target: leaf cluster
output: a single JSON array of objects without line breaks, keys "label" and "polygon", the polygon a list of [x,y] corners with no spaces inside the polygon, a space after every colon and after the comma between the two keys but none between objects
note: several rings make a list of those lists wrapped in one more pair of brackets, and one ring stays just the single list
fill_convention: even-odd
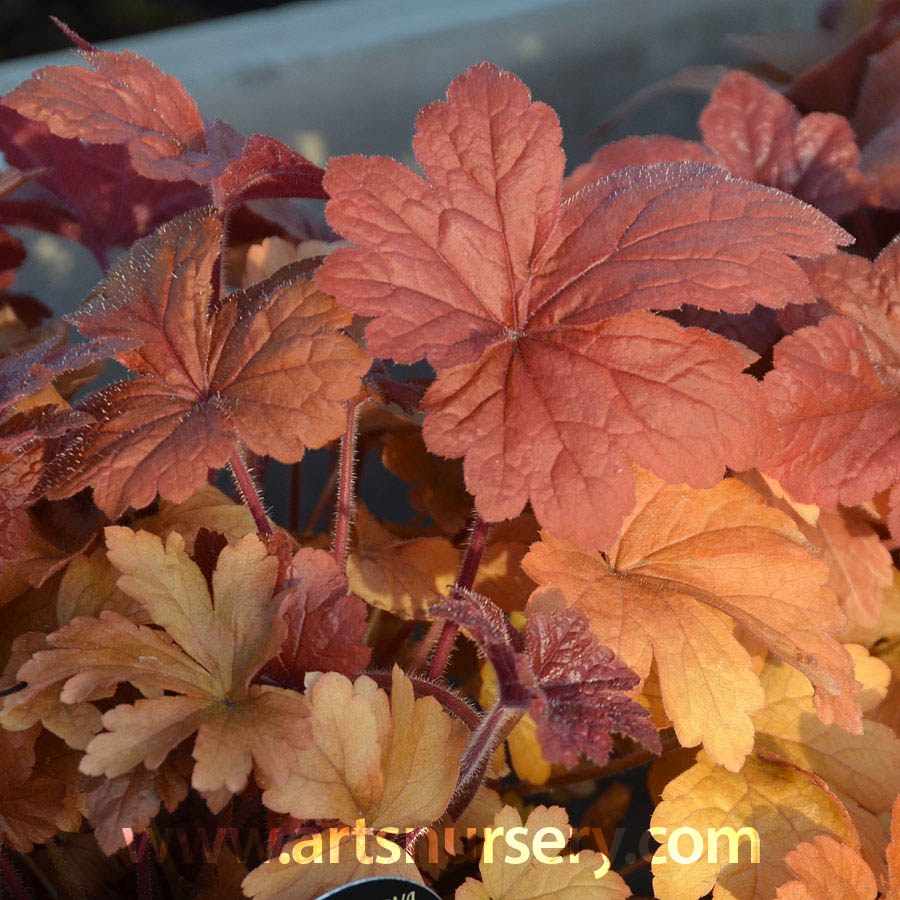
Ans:
[{"label": "leaf cluster", "polygon": [[[181,84],[135,53],[99,50],[70,31],[78,63],[42,68],[0,101],[0,224],[61,235],[90,249],[104,273],[77,311],[55,322],[40,301],[12,290],[27,244],[0,230],[0,878],[16,897],[307,900],[372,874],[404,877],[456,900],[623,900],[649,885],[660,900],[895,900],[900,894],[900,176],[899,4],[845,3],[817,33],[742,39],[777,83],[735,69],[711,83],[696,142],[651,135],[606,144],[567,174],[558,117],[514,75],[485,62],[465,71],[417,118],[413,149],[420,172],[387,157],[333,156],[324,171],[283,143],[205,118]],[[620,838],[638,828],[659,837],[660,851],[627,858]],[[752,834],[760,853],[716,854],[726,833]],[[664,836],[689,831],[714,842],[692,858]],[[299,200],[326,201],[321,213],[299,213]],[[552,851],[524,854],[551,833]]]}]

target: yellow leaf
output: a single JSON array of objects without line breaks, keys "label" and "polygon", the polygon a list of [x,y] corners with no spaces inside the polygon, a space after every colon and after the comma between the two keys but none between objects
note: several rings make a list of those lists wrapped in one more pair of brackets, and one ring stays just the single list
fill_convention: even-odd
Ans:
[{"label": "yellow leaf", "polygon": [[[512,765],[518,777],[522,780],[537,785],[545,784],[552,772],[551,764],[544,758],[537,737],[537,727],[532,717],[527,712],[510,733],[507,739]],[[497,701],[499,693],[496,676],[492,667],[486,660],[481,667],[481,688],[479,696],[479,702],[483,708],[488,709]]]},{"label": "yellow leaf", "polygon": [[376,835],[361,831],[357,834],[340,834],[351,829],[345,828],[308,836],[286,845],[279,857],[269,860],[249,873],[242,883],[243,892],[254,900],[313,900],[328,891],[363,879],[397,877],[423,883],[412,858],[386,835]]},{"label": "yellow leaf", "polygon": [[565,856],[561,854],[571,835],[567,813],[561,808],[540,806],[532,811],[524,823],[516,808],[506,806],[494,817],[493,832],[485,832],[485,844],[479,866],[481,881],[470,878],[456,891],[455,900],[569,900],[623,900],[632,894],[620,876],[607,868],[608,858],[601,853],[586,851]]},{"label": "yellow leaf", "polygon": [[444,712],[435,699],[426,697],[415,700],[411,681],[395,665],[390,698],[365,675],[351,683],[345,676],[332,672],[318,677],[309,694],[314,746],[300,752],[292,775],[286,783],[268,788],[262,797],[266,807],[302,819],[337,819],[351,826],[362,818],[368,828],[415,828],[431,824],[443,814],[456,786],[460,757],[468,734],[464,726]]},{"label": "yellow leaf", "polygon": [[[887,813],[900,792],[900,739],[886,726],[865,720],[863,735],[850,734],[835,725],[825,725],[814,715],[812,686],[805,676],[777,660],[769,660],[760,678],[766,694],[765,708],[753,718],[757,733],[757,748],[780,757],[821,777],[839,796],[848,795],[871,813]],[[859,671],[876,664],[887,667],[875,659],[870,664],[867,657],[860,659]]]},{"label": "yellow leaf", "polygon": [[99,549],[88,555],[78,556],[70,562],[60,583],[57,599],[57,618],[59,627],[68,624],[71,620],[80,616],[97,617],[104,610],[111,610],[142,624],[148,621],[141,604],[118,589],[117,584],[120,573],[110,562],[104,549]]},{"label": "yellow leaf", "polygon": [[[739,773],[730,772],[701,752],[695,765],[668,784],[650,822],[663,846],[656,852],[652,866],[654,894],[661,900],[695,900],[713,890],[713,900],[771,900],[777,888],[791,876],[783,858],[799,841],[808,841],[821,834],[831,835],[857,850],[860,841],[848,816],[838,800],[817,777],[788,764],[750,755]],[[677,861],[691,858],[699,847],[703,851],[690,863]],[[730,846],[736,846],[736,858],[730,862]],[[756,862],[752,862],[751,849],[756,844]]]},{"label": "yellow leaf", "polygon": [[220,532],[231,543],[256,532],[256,526],[249,508],[245,504],[236,503],[212,485],[204,485],[187,500],[178,504],[161,500],[157,514],[139,520],[138,527],[166,539],[171,532],[177,532],[183,538],[187,552],[192,552],[197,533],[202,528]]}]

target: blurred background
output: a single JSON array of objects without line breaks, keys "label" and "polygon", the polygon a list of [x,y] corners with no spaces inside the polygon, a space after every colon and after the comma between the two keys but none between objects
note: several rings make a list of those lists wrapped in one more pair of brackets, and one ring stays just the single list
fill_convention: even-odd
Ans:
[{"label": "blurred background", "polygon": [[[138,51],[183,82],[205,115],[222,118],[244,133],[266,132],[288,143],[317,162],[340,152],[385,153],[411,163],[410,142],[416,113],[422,105],[442,96],[448,82],[472,63],[488,59],[521,75],[537,98],[550,103],[561,115],[570,167],[585,160],[599,143],[591,132],[616,107],[635,92],[686,66],[716,63],[739,64],[745,57],[726,42],[727,36],[813,26],[819,4],[816,0],[315,0],[287,3],[239,0],[0,0],[0,92],[9,91],[42,64],[65,62],[67,41],[47,18],[55,14],[92,42]],[[28,236],[30,256],[17,282],[18,289],[31,291],[61,313],[73,309],[101,274],[87,251],[56,238]],[[665,132],[691,137],[703,96],[687,94],[658,98],[631,115],[604,136],[607,140],[629,133]]]}]

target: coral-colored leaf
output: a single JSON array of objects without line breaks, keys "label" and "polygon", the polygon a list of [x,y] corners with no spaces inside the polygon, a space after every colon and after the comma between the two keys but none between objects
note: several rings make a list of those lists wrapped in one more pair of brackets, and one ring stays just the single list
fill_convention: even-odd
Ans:
[{"label": "coral-colored leaf", "polygon": [[[787,93],[791,100],[804,108],[832,111],[848,116],[853,114],[871,56],[893,43],[900,34],[898,19],[900,5],[894,0],[881,0],[869,21],[863,18],[864,27],[857,32],[848,43],[800,74],[790,86]],[[851,18],[850,27],[852,33],[854,24]]]},{"label": "coral-colored leaf", "polygon": [[77,52],[91,68],[76,66],[46,66],[4,98],[4,104],[29,119],[45,124],[53,135],[65,139],[79,139],[91,144],[123,144],[136,171],[145,178],[179,182],[185,180],[208,186],[216,204],[222,211],[247,200],[278,197],[307,197],[323,199],[322,171],[300,154],[273,138],[258,134],[248,140],[223,122],[203,118],[189,94],[177,80],[161,72],[152,62],[130,51],[110,52],[81,46]]},{"label": "coral-colored leaf", "polygon": [[781,886],[777,891],[776,900],[875,900],[878,893],[875,877],[859,853],[853,848],[842,843],[827,835],[819,835],[810,842],[799,843],[784,859],[796,879]]},{"label": "coral-colored leaf", "polygon": [[540,521],[555,533],[595,544],[610,540],[634,499],[625,458],[648,465],[664,477],[710,487],[739,456],[752,457],[762,424],[753,380],[740,374],[746,360],[733,346],[711,334],[685,331],[644,311],[691,305],[743,313],[758,303],[773,307],[812,300],[802,271],[788,255],[817,256],[848,237],[821,214],[782,193],[730,178],[720,169],[695,163],[637,167],[611,174],[560,206],[563,159],[558,121],[550,108],[534,102],[518,78],[483,63],[454,80],[444,101],[425,108],[419,116],[414,147],[428,181],[388,158],[341,157],[330,161],[324,183],[332,199],[326,209],[331,227],[359,247],[335,250],[318,271],[315,281],[355,312],[375,318],[366,331],[370,351],[405,363],[427,357],[440,376],[425,398],[425,439],[429,449],[447,457],[465,456],[465,478],[482,514],[493,521],[517,515],[529,498]]},{"label": "coral-colored leaf", "polygon": [[784,190],[815,206],[836,218],[858,207],[867,192],[866,180],[859,169],[860,154],[851,125],[844,117],[833,113],[812,113],[803,117],[782,94],[747,73],[733,71],[717,87],[701,117],[700,124],[705,142],[724,162],[734,175]]},{"label": "coral-colored leaf", "polygon": [[524,559],[523,569],[543,586],[542,594],[562,591],[567,603],[585,607],[594,634],[645,679],[653,659],[658,665],[664,705],[683,746],[702,743],[712,758],[736,772],[753,746],[752,714],[762,708],[763,694],[748,653],[733,635],[733,621],[779,656],[808,675],[817,688],[817,708],[824,722],[836,721],[854,732],[861,728],[851,656],[835,640],[846,622],[827,583],[828,568],[813,556],[801,533],[785,514],[765,506],[763,498],[734,479],[706,491],[667,485],[649,473],[635,470],[639,498],[618,539],[604,556],[545,534]]},{"label": "coral-colored leaf", "polygon": [[0,566],[15,558],[27,543],[31,528],[26,510],[27,500],[38,480],[44,467],[43,448],[39,445],[30,450],[13,455],[0,453]]},{"label": "coral-colored leaf", "polygon": [[774,371],[767,374],[764,386],[781,438],[763,470],[777,478],[796,499],[825,506],[852,505],[865,502],[900,479],[900,433],[896,421],[900,411],[900,327],[896,321],[900,302],[900,243],[894,241],[874,262],[840,253],[808,265],[810,280],[819,300],[837,315],[829,315],[817,325],[794,332],[776,346]]},{"label": "coral-colored leaf", "polygon": [[600,147],[588,162],[576,168],[565,180],[563,186],[563,196],[568,198],[583,188],[622,169],[634,166],[646,166],[662,163],[693,162],[711,165],[722,165],[715,154],[696,141],[688,141],[664,135],[652,135],[645,137],[630,137]]},{"label": "coral-colored leaf", "polygon": [[185,166],[184,158],[193,159],[204,152],[203,120],[194,102],[177,80],[164,74],[151,62],[130,51],[114,52],[83,49],[80,54],[90,68],[79,66],[48,66],[39,70],[29,79],[5,97],[4,103],[28,118],[43,122],[59,137],[80,139],[90,143],[127,145],[135,170],[147,177],[181,181],[191,169]]},{"label": "coral-colored leaf", "polygon": [[[882,609],[885,590],[893,584],[894,571],[891,556],[874,526],[857,510],[845,507],[827,508],[797,504],[785,496],[778,483],[753,472],[740,475],[741,480],[766,497],[769,503],[792,517],[811,544],[821,549],[823,559],[829,567],[829,583],[851,624],[865,629],[874,626]],[[814,512],[814,518],[809,517],[810,510]]]},{"label": "coral-colored leaf", "polygon": [[344,428],[343,402],[355,393],[368,365],[368,356],[339,331],[351,319],[304,277],[300,263],[251,288],[228,295],[212,314],[207,315],[212,270],[221,235],[219,220],[207,210],[197,210],[171,222],[138,243],[114,265],[107,278],[72,319],[83,333],[93,337],[130,336],[139,346],[116,357],[141,377],[113,385],[87,398],[78,407],[96,417],[93,424],[72,436],[48,469],[44,482],[50,497],[65,497],[91,485],[97,504],[115,517],[130,505],[146,506],[158,494],[176,502],[187,499],[206,480],[208,468],[222,468],[239,438],[255,452],[288,461],[300,460],[306,447],[317,447],[338,436]]},{"label": "coral-colored leaf", "polygon": [[144,831],[159,811],[165,797],[167,806],[171,811],[188,794],[189,778],[184,777],[167,761],[154,773],[142,766],[115,778],[101,780],[84,794],[86,816],[93,826],[93,834],[102,850],[108,855],[126,846],[126,828],[135,834]]},{"label": "coral-colored leaf", "polygon": [[900,896],[900,798],[899,796],[893,807],[890,833],[891,839],[886,851],[888,870],[888,886],[885,896],[885,900],[898,900]]}]

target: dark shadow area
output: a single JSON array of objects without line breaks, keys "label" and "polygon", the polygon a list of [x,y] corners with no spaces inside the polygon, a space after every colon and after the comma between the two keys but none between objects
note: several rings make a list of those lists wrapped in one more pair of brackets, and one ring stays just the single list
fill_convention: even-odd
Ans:
[{"label": "dark shadow area", "polygon": [[94,43],[202,21],[243,12],[278,7],[286,0],[5,0],[0,5],[0,60],[65,49],[69,46],[68,41],[51,22],[49,16],[54,15]]}]

